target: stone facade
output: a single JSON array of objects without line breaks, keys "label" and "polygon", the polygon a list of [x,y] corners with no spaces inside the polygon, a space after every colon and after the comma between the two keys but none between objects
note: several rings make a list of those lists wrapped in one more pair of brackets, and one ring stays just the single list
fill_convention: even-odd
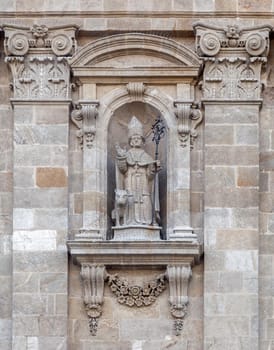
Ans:
[{"label": "stone facade", "polygon": [[[0,2],[0,69],[0,151],[0,350],[156,350],[160,349],[201,350],[274,350],[274,264],[273,167],[274,141],[273,69],[274,61],[272,37],[274,22],[272,1],[202,1],[106,0],[53,2],[12,0]],[[150,129],[159,115],[165,123],[166,133],[159,146],[159,191],[161,223],[153,240],[149,238],[149,226],[140,240],[140,228],[130,228],[139,239],[131,238],[127,229],[121,233],[113,231],[112,211],[115,203],[115,142],[128,149],[127,126],[134,114],[140,122],[146,139],[145,151],[152,156],[155,150]]]}]

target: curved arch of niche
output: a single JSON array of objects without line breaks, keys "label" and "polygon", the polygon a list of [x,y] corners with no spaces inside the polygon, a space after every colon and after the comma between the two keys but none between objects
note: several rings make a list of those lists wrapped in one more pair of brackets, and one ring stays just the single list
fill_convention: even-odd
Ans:
[{"label": "curved arch of niche", "polygon": [[[108,181],[108,135],[111,119],[119,109],[129,104],[138,102],[152,107],[155,111],[155,113],[160,113],[165,122],[167,130],[166,135],[166,171],[166,193],[172,193],[172,170],[174,162],[174,153],[177,142],[177,121],[174,112],[173,99],[158,89],[147,87],[142,97],[138,99],[132,99],[127,90],[126,87],[115,89],[106,95],[100,100],[99,115],[97,122],[96,142],[104,156],[100,158],[101,177],[100,192],[104,194],[104,203],[102,203],[103,207],[108,209],[108,215],[105,215],[103,222],[104,232],[109,232],[106,238],[110,238],[109,230],[110,224],[110,217],[109,219],[111,205],[108,201],[108,188],[113,186],[109,186]],[[167,196],[167,201],[166,205],[168,208],[172,200],[171,196]],[[166,221],[165,226],[168,226],[168,219]],[[163,238],[165,238],[165,233],[162,234]],[[152,119],[150,123],[154,123]],[[170,140],[173,140],[172,144]]]}]

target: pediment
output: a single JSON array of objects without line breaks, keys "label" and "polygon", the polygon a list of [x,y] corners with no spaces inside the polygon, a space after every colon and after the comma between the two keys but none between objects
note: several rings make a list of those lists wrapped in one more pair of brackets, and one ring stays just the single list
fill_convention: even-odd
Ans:
[{"label": "pediment", "polygon": [[136,33],[130,33],[128,34],[122,34],[106,37],[87,44],[78,51],[70,60],[70,64],[73,70],[80,68],[111,67],[118,68],[135,67],[139,68],[146,67],[177,67],[196,68],[200,66],[200,62],[198,56],[189,48],[170,39],[155,35]]}]

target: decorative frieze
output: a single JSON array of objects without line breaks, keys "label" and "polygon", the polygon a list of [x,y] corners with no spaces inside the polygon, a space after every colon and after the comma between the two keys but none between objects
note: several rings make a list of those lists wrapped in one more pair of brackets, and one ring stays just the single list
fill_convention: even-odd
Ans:
[{"label": "decorative frieze", "polygon": [[96,119],[98,115],[98,111],[97,107],[99,106],[99,101],[79,101],[75,106],[71,113],[71,120],[76,126],[79,130],[77,130],[76,135],[78,137],[81,148],[85,145],[88,148],[92,148],[96,132]]},{"label": "decorative frieze", "polygon": [[201,85],[203,91],[204,99],[213,100],[256,100],[260,99],[261,91],[261,72],[262,64],[266,62],[266,58],[269,51],[269,33],[271,28],[267,26],[251,28],[240,28],[236,25],[230,25],[225,28],[221,28],[205,25],[199,23],[194,26],[196,33],[196,49],[198,53],[204,60],[204,66],[203,81]]},{"label": "decorative frieze", "polygon": [[188,143],[190,137],[190,145],[192,149],[194,141],[197,137],[198,133],[196,129],[203,119],[203,115],[200,108],[199,104],[192,101],[177,100],[173,102],[176,108],[175,113],[178,119],[178,124],[177,128],[181,145],[182,147],[186,147]]}]

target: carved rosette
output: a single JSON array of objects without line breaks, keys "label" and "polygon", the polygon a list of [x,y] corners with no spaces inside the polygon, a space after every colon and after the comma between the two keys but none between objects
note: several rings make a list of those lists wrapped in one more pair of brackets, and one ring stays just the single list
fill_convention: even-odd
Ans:
[{"label": "carved rosette", "polygon": [[193,148],[194,140],[198,137],[198,133],[196,129],[203,119],[203,115],[200,108],[199,104],[192,101],[176,100],[178,101],[174,101],[175,113],[178,119],[178,124],[177,128],[180,141],[182,147],[186,147],[188,143],[190,137],[190,147]]},{"label": "carved rosette", "polygon": [[267,26],[248,28],[240,28],[236,25],[231,25],[225,28],[219,28],[198,23],[194,26],[196,33],[196,49],[198,53],[205,62],[202,86],[203,93],[205,99],[236,100],[256,100],[260,99],[261,89],[261,72],[262,64],[266,62],[266,58],[269,51],[269,33],[271,28]]},{"label": "carved rosette", "polygon": [[177,265],[173,266],[167,266],[167,274],[169,282],[170,294],[169,300],[170,306],[170,310],[171,314],[174,318],[174,326],[176,335],[180,335],[183,327],[185,317],[187,313],[188,297],[188,288],[189,280],[192,274],[190,265]]},{"label": "carved rosette", "polygon": [[15,99],[35,100],[47,100],[68,99],[70,96],[70,69],[67,61],[67,57],[73,54],[76,48],[75,33],[77,27],[69,26],[49,28],[44,25],[35,25],[31,28],[15,26],[4,26],[5,36],[5,45],[6,61],[9,65],[13,76],[13,83],[10,85],[13,87]]},{"label": "carved rosette", "polygon": [[77,130],[76,135],[78,137],[81,148],[85,147],[92,148],[96,132],[96,119],[98,115],[98,111],[99,101],[79,101],[75,106],[71,113],[71,120],[76,126],[79,130]]},{"label": "carved rosette", "polygon": [[83,263],[81,266],[81,276],[83,285],[84,303],[85,307],[89,320],[89,326],[91,335],[95,336],[97,332],[98,324],[98,319],[102,313],[102,308],[104,292],[105,268],[106,266],[87,263]]}]

